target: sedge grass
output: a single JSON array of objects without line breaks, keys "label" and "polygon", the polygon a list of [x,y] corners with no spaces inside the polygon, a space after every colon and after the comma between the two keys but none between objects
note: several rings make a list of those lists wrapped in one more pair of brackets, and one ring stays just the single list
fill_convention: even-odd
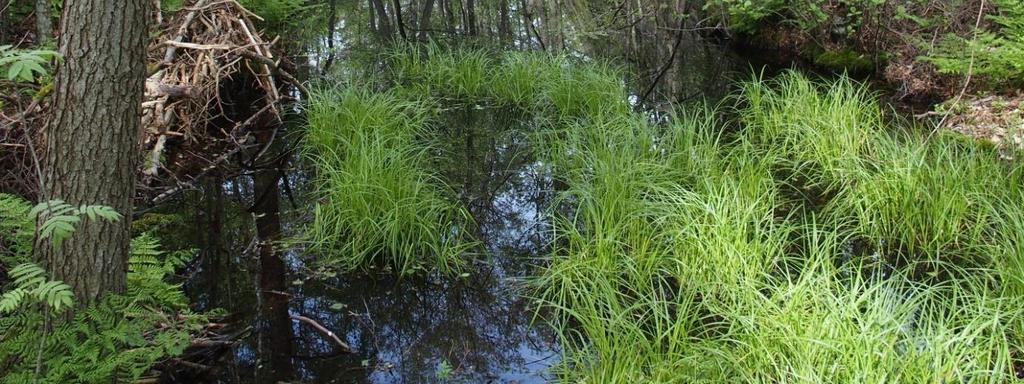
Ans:
[{"label": "sedge grass", "polygon": [[[707,134],[708,115],[685,114],[666,126],[653,126],[640,116],[598,114],[542,136],[543,157],[568,185],[561,200],[573,208],[556,222],[552,256],[541,273],[531,282],[541,306],[551,310],[550,320],[561,335],[566,356],[557,371],[562,382],[743,382],[760,383],[965,382],[998,383],[1014,379],[1015,354],[1021,348],[1019,303],[1021,215],[992,220],[996,198],[1012,187],[1014,171],[974,144],[898,133],[888,127],[873,96],[847,78],[821,85],[793,72],[774,81],[748,84],[742,97],[750,98],[738,113],[744,128],[732,143]],[[780,185],[792,180],[776,180],[780,168],[835,194],[818,218],[812,209],[802,217],[779,216]],[[923,260],[910,259],[902,267],[849,256],[848,244],[853,236],[914,245]],[[950,271],[943,279],[919,280],[920,263]],[[955,250],[968,251],[978,257],[949,259],[930,257]],[[1001,208],[1021,212],[1008,201]]]},{"label": "sedge grass", "polygon": [[[380,104],[401,108],[374,110],[381,121],[357,112],[338,117],[345,98],[330,98],[323,131],[311,133],[312,157],[322,175],[367,170],[367,176],[337,178],[337,186],[325,186],[326,197],[346,202],[338,206],[378,205],[387,195],[375,187],[416,198],[416,203],[389,210],[348,213],[352,208],[329,207],[321,239],[328,242],[359,227],[360,218],[378,224],[372,235],[348,250],[371,257],[415,243],[413,254],[447,254],[440,249],[455,249],[464,213],[445,196],[451,193],[422,167],[424,145],[416,142],[426,111],[403,100],[444,99],[516,106],[551,123],[534,135],[539,156],[564,186],[550,213],[553,221],[551,253],[528,286],[562,341],[563,357],[555,371],[563,382],[638,383],[750,382],[757,383],[971,382],[998,383],[1012,381],[1022,345],[1021,296],[1024,292],[1024,225],[1020,166],[1003,162],[983,147],[945,137],[904,134],[887,121],[876,98],[863,86],[845,78],[820,83],[792,71],[777,78],[746,83],[736,98],[739,133],[725,141],[715,111],[695,110],[658,125],[628,109],[620,75],[613,69],[557,56],[515,52],[498,57],[478,51],[448,51],[428,46],[395,51],[390,61],[395,89],[383,95],[355,94],[350,103],[386,98]],[[782,186],[799,182],[828,192],[823,207],[785,214]],[[852,257],[849,248],[854,237],[911,250],[901,266],[887,263],[889,249],[878,249],[882,259]],[[941,278],[921,279],[922,268],[949,271]]]},{"label": "sedge grass", "polygon": [[319,91],[308,112],[309,127],[304,144],[307,158],[311,160],[316,170],[315,188],[319,195],[312,222],[306,231],[309,243],[323,255],[321,262],[347,270],[383,264],[404,275],[423,269],[431,269],[450,274],[456,273],[465,264],[461,253],[471,244],[465,236],[472,221],[465,208],[455,202],[452,192],[439,177],[428,171],[427,159],[431,146],[423,139],[430,109],[421,103],[403,100],[389,93],[376,93],[357,88]]},{"label": "sedge grass", "polygon": [[432,42],[425,44],[411,44],[399,45],[383,54],[389,65],[392,82],[396,85],[413,88],[422,93],[461,102],[486,103],[518,107],[535,114],[562,120],[589,117],[596,114],[626,115],[629,109],[624,86],[624,75],[620,69],[603,62],[586,62],[563,55],[551,55],[535,52],[507,52],[501,55],[487,50],[462,47],[450,48]]}]

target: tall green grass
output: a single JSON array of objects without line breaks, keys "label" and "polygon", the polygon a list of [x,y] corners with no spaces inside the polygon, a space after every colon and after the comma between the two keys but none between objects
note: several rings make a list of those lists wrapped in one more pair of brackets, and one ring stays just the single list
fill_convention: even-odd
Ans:
[{"label": "tall green grass", "polygon": [[499,53],[477,48],[449,48],[436,43],[400,45],[383,53],[393,83],[415,89],[422,93],[458,102],[493,104],[518,107],[543,117],[560,119],[583,118],[596,114],[627,115],[629,108],[624,85],[624,76],[619,69],[602,62],[587,62],[564,55],[550,55],[545,53],[516,51]]},{"label": "tall green grass", "polygon": [[[468,218],[427,166],[430,106],[448,103],[515,107],[544,122],[533,136],[538,156],[553,174],[558,195],[549,212],[552,223],[551,253],[528,284],[539,312],[560,336],[564,356],[555,373],[564,382],[627,383],[753,382],[758,383],[970,382],[999,383],[1011,381],[1023,347],[1024,229],[1022,166],[978,144],[949,136],[908,133],[903,121],[887,118],[879,101],[866,87],[846,78],[818,82],[795,72],[744,83],[726,112],[696,106],[658,124],[629,108],[621,74],[609,66],[565,57],[421,45],[401,47],[388,53],[388,93],[353,90],[322,93],[314,103],[306,152],[316,166],[322,199],[312,231],[314,243],[326,244],[352,266],[380,258],[403,270],[427,263],[424,254],[443,266],[456,265]],[[816,195],[811,199],[795,199],[793,190]]]},{"label": "tall green grass", "polygon": [[405,275],[423,269],[435,269],[445,273],[456,273],[464,264],[463,251],[472,244],[467,237],[472,220],[463,206],[457,203],[453,192],[430,168],[429,159],[434,149],[430,143],[427,127],[431,112],[430,106],[420,102],[406,100],[389,93],[372,92],[361,88],[349,88],[345,90],[323,90],[315,94],[308,111],[309,126],[304,142],[304,152],[315,168],[315,188],[318,200],[312,222],[306,230],[307,241],[324,256],[322,262],[348,270],[375,265],[385,265]]},{"label": "tall green grass", "polygon": [[[566,356],[557,371],[563,381],[615,383],[654,382],[860,383],[865,382],[1005,382],[1013,379],[1016,355],[1022,346],[1020,313],[1022,211],[1006,193],[1017,190],[1019,169],[981,146],[944,136],[913,135],[892,127],[875,98],[862,86],[844,78],[820,84],[794,72],[775,79],[748,82],[737,97],[738,132],[727,139],[713,133],[722,126],[713,112],[683,114],[667,124],[654,125],[640,115],[596,114],[541,135],[542,156],[567,186],[560,201],[571,208],[557,214],[551,259],[531,284],[541,307],[549,309],[548,319],[561,334]],[[823,189],[823,206],[796,211],[779,209],[793,201],[781,191],[786,187]],[[853,239],[868,239],[870,244],[899,244],[870,250],[876,257],[859,257]],[[901,252],[901,263],[893,264],[889,252]],[[941,278],[920,273],[943,269]]]},{"label": "tall green grass", "polygon": [[777,166],[784,175],[812,187],[829,190],[847,185],[874,155],[878,139],[886,134],[886,128],[881,107],[869,89],[845,77],[829,83],[817,83],[794,71],[789,71],[769,80],[758,77],[744,84],[735,98],[739,119],[743,126],[743,137],[752,143],[762,156],[773,158],[778,162]]}]

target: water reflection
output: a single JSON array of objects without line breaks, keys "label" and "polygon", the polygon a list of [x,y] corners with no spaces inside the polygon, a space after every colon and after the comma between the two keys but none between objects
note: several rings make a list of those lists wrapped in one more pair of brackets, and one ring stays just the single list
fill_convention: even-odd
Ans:
[{"label": "water reflection", "polygon": [[[210,177],[202,190],[182,202],[181,212],[194,212],[194,226],[183,235],[184,243],[202,247],[201,257],[187,288],[198,309],[224,308],[231,314],[235,330],[244,336],[207,377],[208,382],[245,383],[307,382],[370,383],[472,382],[529,383],[549,381],[545,368],[557,363],[558,349],[553,336],[542,324],[531,326],[533,314],[523,294],[523,280],[531,275],[549,240],[545,213],[558,186],[532,155],[530,146],[531,119],[515,111],[466,105],[450,107],[437,125],[441,150],[435,155],[436,166],[477,220],[478,259],[469,275],[455,280],[428,276],[397,281],[386,272],[337,277],[310,270],[304,261],[316,256],[275,245],[308,218],[311,203],[301,197],[305,179],[300,171],[283,172],[286,162],[262,163],[231,178]],[[309,48],[313,74],[355,71],[366,62],[350,59],[396,39],[467,39],[512,49],[539,49],[564,52],[584,58],[609,60],[627,69],[633,103],[659,110],[671,109],[675,102],[705,99],[714,101],[729,92],[732,76],[748,70],[747,64],[726,46],[699,32],[703,22],[686,15],[696,14],[687,2],[646,1],[582,4],[525,0],[474,1],[470,0],[328,1],[325,34]],[[295,321],[294,316],[305,316],[337,334],[357,351],[353,354],[341,353],[336,344],[309,325]],[[280,192],[289,193],[291,185],[297,189],[295,209],[282,211]]]},{"label": "water reflection", "polygon": [[[447,115],[440,140],[445,143],[436,164],[478,221],[479,259],[468,276],[452,280],[429,276],[398,281],[386,272],[305,280],[302,250],[274,247],[282,229],[296,227],[308,205],[300,202],[296,211],[280,213],[279,190],[283,175],[275,168],[253,170],[250,178],[240,178],[227,183],[208,182],[208,190],[194,196],[198,218],[195,237],[206,239],[200,264],[187,289],[202,310],[220,306],[233,314],[236,329],[252,328],[207,380],[211,382],[253,383],[300,382],[348,382],[377,383],[466,381],[471,382],[546,382],[544,369],[557,361],[557,346],[544,326],[531,326],[533,313],[522,293],[522,280],[532,274],[533,265],[546,243],[543,211],[550,200],[550,179],[533,160],[528,143],[529,122],[514,112],[465,108]],[[297,315],[306,316],[339,335],[358,352],[341,354],[335,344],[311,327],[291,318]],[[244,217],[248,214],[251,221],[237,219],[227,225],[256,225],[255,244],[247,231],[222,231],[226,220],[217,216]],[[229,202],[253,201],[250,207]],[[294,175],[292,181],[301,184],[302,178]]]}]

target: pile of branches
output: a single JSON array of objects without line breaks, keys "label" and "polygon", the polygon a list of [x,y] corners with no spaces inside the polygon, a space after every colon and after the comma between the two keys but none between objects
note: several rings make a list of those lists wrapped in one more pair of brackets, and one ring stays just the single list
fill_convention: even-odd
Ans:
[{"label": "pile of branches", "polygon": [[[148,50],[149,71],[142,108],[142,128],[140,144],[145,160],[139,169],[138,198],[141,205],[154,205],[194,187],[205,174],[224,171],[241,154],[252,152],[262,154],[269,143],[255,143],[254,130],[279,125],[288,103],[294,102],[306,89],[285,69],[295,67],[273,48],[278,39],[267,41],[253,23],[262,20],[235,0],[191,0],[172,17],[160,23],[160,31]],[[48,107],[41,91],[0,94],[0,162],[0,191],[12,192],[30,198],[35,196],[38,181],[33,156],[41,158],[41,133],[45,126]],[[235,100],[238,93],[246,93],[244,104]]]},{"label": "pile of branches", "polygon": [[[140,172],[140,193],[152,203],[158,203],[181,191],[192,187],[204,175],[218,169],[239,153],[256,145],[252,133],[253,128],[280,124],[283,106],[295,98],[288,95],[294,90],[305,93],[303,85],[282,68],[291,66],[274,55],[273,48],[277,39],[268,42],[259,34],[252,21],[260,17],[247,10],[235,0],[195,0],[183,8],[164,28],[163,38],[150,48],[150,62],[155,71],[148,79],[143,107],[143,132],[142,148],[146,155],[146,161]],[[224,100],[226,92],[238,92],[238,87],[228,87],[227,83],[245,81],[244,90],[252,101],[241,114],[237,107]]]}]

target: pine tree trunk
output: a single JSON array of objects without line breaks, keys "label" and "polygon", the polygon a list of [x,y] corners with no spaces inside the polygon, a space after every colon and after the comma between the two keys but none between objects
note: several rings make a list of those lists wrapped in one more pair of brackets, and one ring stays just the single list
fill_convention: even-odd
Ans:
[{"label": "pine tree trunk", "polygon": [[82,220],[71,237],[58,250],[43,244],[37,248],[37,258],[46,265],[53,278],[62,280],[72,286],[79,304],[86,305],[109,293],[124,292],[137,161],[142,99],[146,66],[145,51],[150,0],[65,0],[61,22],[60,50],[64,59],[58,67],[52,103],[53,115],[47,127],[43,200],[62,199],[73,205],[98,204],[112,207],[124,217],[116,222]]},{"label": "pine tree trunk", "polygon": [[36,0],[35,3],[36,25],[36,39],[37,43],[42,43],[51,40],[52,28],[52,23],[50,17],[50,0]]}]

